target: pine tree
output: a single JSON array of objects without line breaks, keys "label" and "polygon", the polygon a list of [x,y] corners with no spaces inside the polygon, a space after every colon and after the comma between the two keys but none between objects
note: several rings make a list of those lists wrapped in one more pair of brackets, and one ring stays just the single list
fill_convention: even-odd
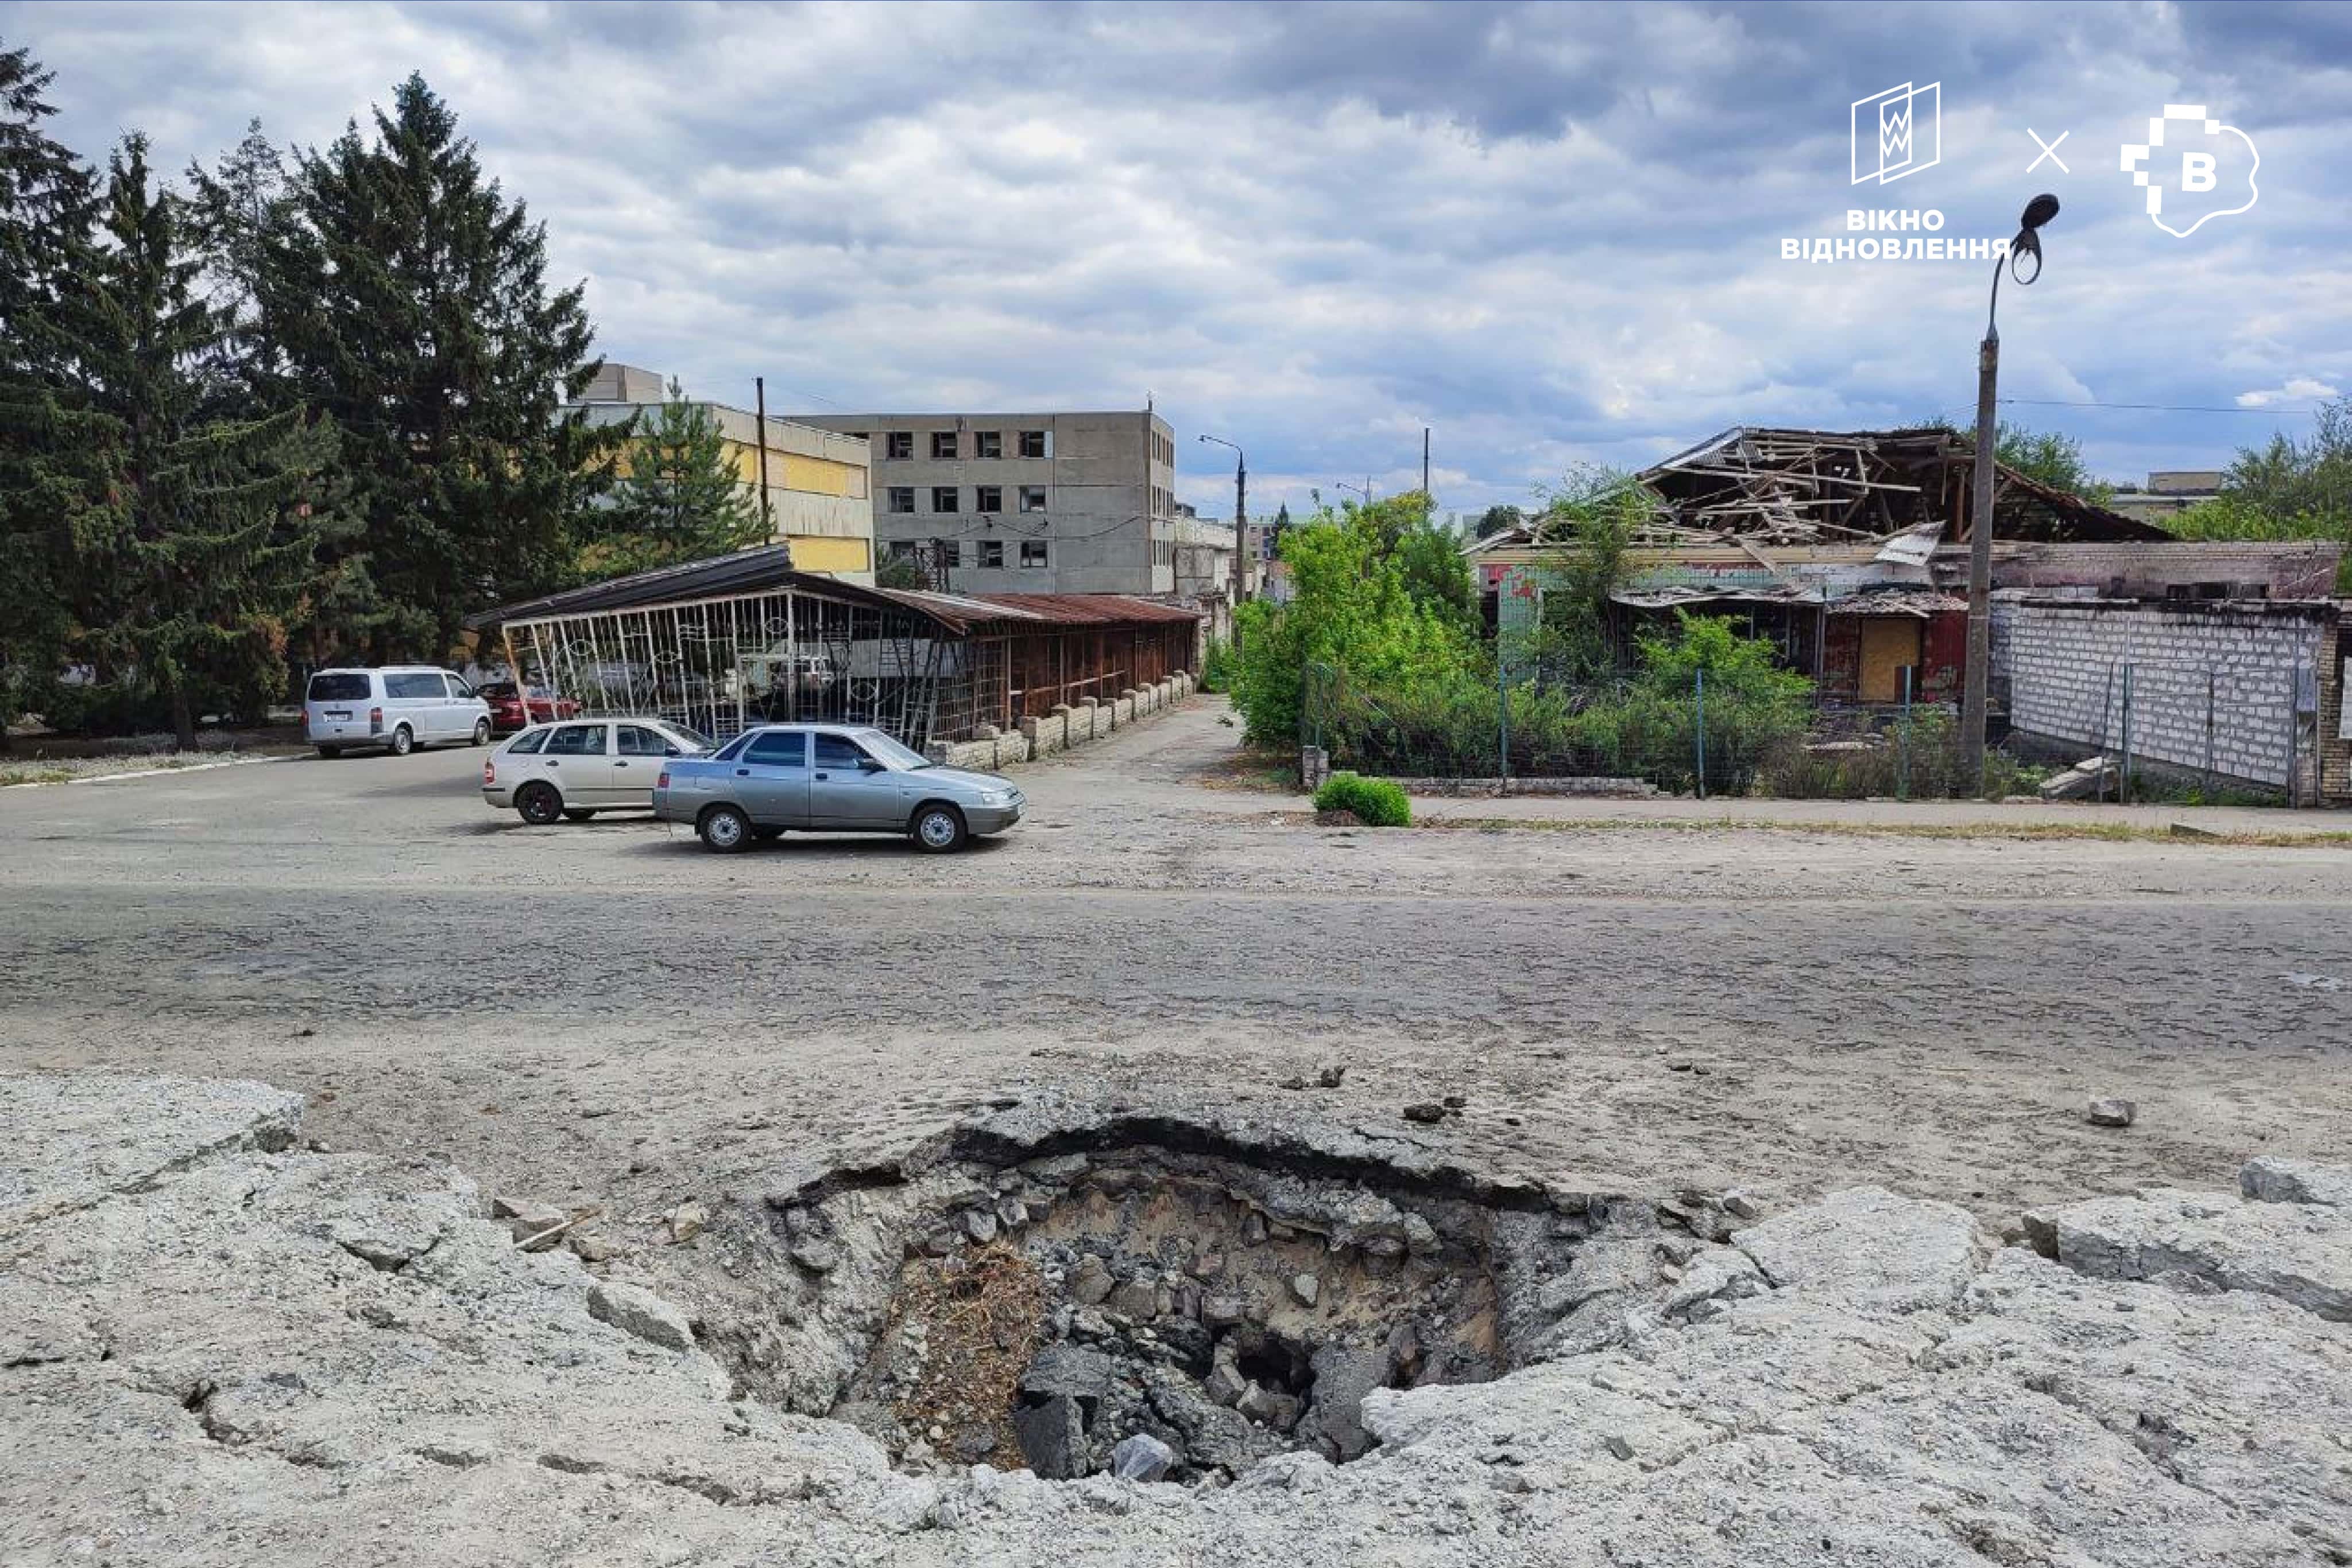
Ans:
[{"label": "pine tree", "polygon": [[[445,654],[467,612],[560,585],[570,578],[624,431],[594,429],[560,404],[582,392],[596,369],[581,285],[551,292],[545,281],[545,233],[481,171],[472,143],[457,136],[455,114],[414,74],[363,137],[356,121],[325,151],[300,153],[292,183],[292,223],[266,239],[261,314],[298,394],[335,419],[365,530],[361,568],[379,600],[371,621],[358,628],[374,656]],[[338,551],[338,565],[348,576],[354,563]]]},{"label": "pine tree", "polygon": [[642,413],[624,449],[614,503],[601,517],[609,533],[583,552],[587,575],[602,577],[671,565],[722,554],[766,542],[767,535],[757,506],[730,455],[718,418],[709,406],[687,401],[680,383],[672,380],[667,399],[646,423]]},{"label": "pine tree", "polygon": [[197,270],[173,198],[152,186],[143,136],[131,135],[111,158],[96,243],[79,246],[62,323],[79,350],[77,401],[88,413],[86,431],[108,467],[107,481],[71,518],[78,555],[86,570],[83,635],[95,664],[134,679],[167,698],[179,746],[192,747],[200,700],[248,706],[282,685],[286,626],[310,585],[334,441],[331,430],[294,408],[250,419],[224,406],[234,390],[205,377],[226,328],[225,317],[195,296]]},{"label": "pine tree", "polygon": [[6,747],[6,726],[29,705],[43,704],[68,656],[77,572],[68,517],[100,479],[65,379],[72,352],[57,322],[60,290],[71,275],[67,260],[87,234],[93,213],[92,176],[69,151],[45,134],[41,123],[55,111],[44,96],[52,77],[19,48],[0,51],[0,750]]},{"label": "pine tree", "polygon": [[257,400],[280,405],[285,402],[282,366],[277,363],[260,311],[262,274],[270,242],[291,221],[289,184],[280,151],[263,134],[260,120],[253,119],[238,146],[224,153],[214,171],[192,162],[186,172],[188,193],[184,204],[188,242],[201,267],[207,301],[226,319],[219,350],[222,372]]}]

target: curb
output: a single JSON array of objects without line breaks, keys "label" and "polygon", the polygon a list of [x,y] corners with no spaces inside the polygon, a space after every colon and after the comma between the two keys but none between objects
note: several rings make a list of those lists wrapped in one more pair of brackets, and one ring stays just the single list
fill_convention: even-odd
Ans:
[{"label": "curb", "polygon": [[299,760],[299,753],[279,756],[236,758],[177,768],[161,768],[65,779],[32,780],[0,786],[0,789],[9,789],[101,784],[148,778],[182,776],[221,768]]}]

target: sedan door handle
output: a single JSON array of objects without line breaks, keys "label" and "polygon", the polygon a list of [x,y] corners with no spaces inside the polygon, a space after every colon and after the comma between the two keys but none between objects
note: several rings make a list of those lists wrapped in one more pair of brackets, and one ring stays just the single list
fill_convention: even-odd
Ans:
[{"label": "sedan door handle", "polygon": [[814,774],[814,779],[817,780],[825,780],[829,779],[829,774],[821,771]]},{"label": "sedan door handle", "polygon": [[561,765],[554,759],[547,759],[546,766],[551,768]]},{"label": "sedan door handle", "polygon": [[749,770],[747,768],[740,768],[735,770],[735,775],[739,777],[749,777]]},{"label": "sedan door handle", "polygon": [[615,768],[625,768],[630,765],[625,760],[615,762]]}]

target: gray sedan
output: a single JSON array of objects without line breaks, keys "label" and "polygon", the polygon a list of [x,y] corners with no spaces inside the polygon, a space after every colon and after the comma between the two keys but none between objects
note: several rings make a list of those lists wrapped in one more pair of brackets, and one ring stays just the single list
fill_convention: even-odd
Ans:
[{"label": "gray sedan", "polygon": [[782,725],[749,729],[709,756],[671,758],[656,779],[651,802],[656,819],[692,825],[708,849],[729,853],[793,829],[905,834],[925,852],[944,852],[961,848],[971,836],[998,833],[1018,822],[1026,800],[1018,787],[1003,777],[937,766],[877,728],[830,725]]}]

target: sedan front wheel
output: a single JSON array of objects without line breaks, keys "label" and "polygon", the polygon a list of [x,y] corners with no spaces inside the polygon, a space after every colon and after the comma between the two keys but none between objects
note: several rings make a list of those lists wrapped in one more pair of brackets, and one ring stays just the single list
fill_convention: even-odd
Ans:
[{"label": "sedan front wheel", "polygon": [[938,853],[950,852],[962,847],[969,835],[962,814],[951,805],[934,802],[919,808],[911,827],[911,834],[918,847],[926,852]]}]

